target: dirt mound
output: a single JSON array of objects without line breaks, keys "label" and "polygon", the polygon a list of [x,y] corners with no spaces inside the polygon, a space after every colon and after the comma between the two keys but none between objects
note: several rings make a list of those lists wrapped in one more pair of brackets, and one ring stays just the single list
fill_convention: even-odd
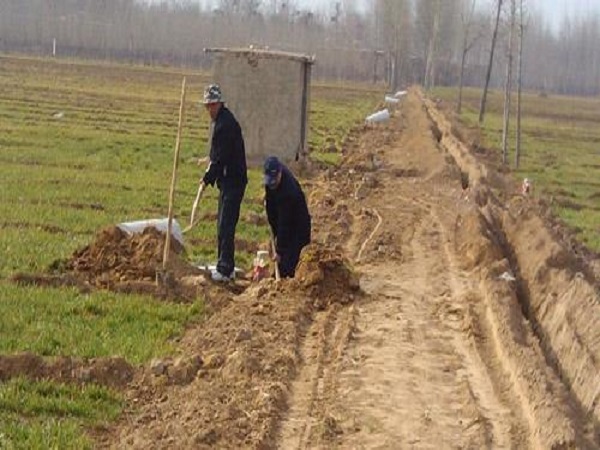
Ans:
[{"label": "dirt mound", "polygon": [[513,256],[513,265],[518,266],[522,289],[522,302],[529,320],[534,324],[542,345],[547,354],[552,356],[557,371],[568,384],[580,403],[583,412],[600,420],[600,392],[598,386],[598,375],[600,368],[600,330],[597,321],[600,314],[599,293],[597,283],[582,261],[559,240],[554,237],[552,231],[546,227],[543,220],[533,210],[525,208],[519,202],[513,201],[502,217],[502,225],[510,243]]},{"label": "dirt mound", "polygon": [[[83,248],[76,251],[63,267],[68,271],[83,275],[91,285],[102,287],[106,287],[117,282],[146,280],[151,281],[155,279],[156,271],[161,265],[163,257],[165,234],[152,227],[148,227],[141,232],[130,235],[117,227],[109,227],[98,232],[93,242]],[[180,257],[184,251],[183,246],[176,240],[172,240],[169,258],[172,271],[181,277],[196,272],[193,267],[182,261]]]},{"label": "dirt mound", "polygon": [[303,250],[296,273],[296,279],[301,288],[307,291],[317,309],[325,309],[329,304],[336,303],[347,304],[354,300],[354,295],[360,292],[359,278],[350,265],[349,261],[345,258],[340,250],[332,249],[316,244],[311,244]]},{"label": "dirt mound", "polygon": [[176,298],[191,299],[195,298],[197,286],[180,282],[187,278],[202,275],[201,270],[185,261],[184,257],[185,253],[184,247],[174,238],[171,242],[168,267],[168,287],[156,285],[157,270],[161,270],[165,241],[165,234],[153,227],[148,227],[140,233],[130,234],[115,226],[103,229],[97,233],[94,240],[88,245],[75,251],[69,259],[55,261],[44,274],[15,274],[11,280],[17,283],[56,287],[63,286],[74,286],[84,291],[93,288],[109,289],[117,292],[146,294]]},{"label": "dirt mound", "polygon": [[289,385],[300,363],[300,345],[318,309],[328,309],[321,316],[334,315],[340,303],[347,303],[358,295],[358,278],[340,251],[313,243],[303,251],[295,279],[282,280],[264,279],[252,285],[242,295],[234,296],[213,289],[206,295],[206,305],[211,312],[201,326],[189,330],[179,344],[181,352],[177,357],[152,361],[151,367],[143,369],[131,383],[128,398],[140,406],[126,417],[113,436],[103,436],[98,448],[114,448],[114,441],[131,448],[163,447],[170,448],[274,448],[278,423],[289,400]]},{"label": "dirt mound", "polygon": [[113,387],[122,387],[132,380],[134,372],[134,368],[122,358],[118,357],[104,358],[96,358],[86,361],[70,357],[46,358],[29,353],[13,355],[0,356],[0,380],[6,380],[17,377],[24,376],[35,380],[48,379],[60,382],[92,382]]},{"label": "dirt mound", "polygon": [[269,278],[253,285],[241,295],[236,297],[213,291],[207,300],[209,304],[218,303],[202,325],[189,330],[180,343],[181,353],[176,357],[157,360],[136,375],[128,395],[129,400],[139,405],[127,413],[115,435],[98,444],[98,448],[112,448],[124,446],[128,448],[273,448],[277,421],[285,407],[289,380],[293,379],[299,359],[297,347],[314,308],[295,290],[287,290],[294,280],[277,283]]}]

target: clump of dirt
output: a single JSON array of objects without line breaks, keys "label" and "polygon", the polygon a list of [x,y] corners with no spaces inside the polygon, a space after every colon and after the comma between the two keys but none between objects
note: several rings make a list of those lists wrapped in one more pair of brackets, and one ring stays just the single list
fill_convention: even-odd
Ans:
[{"label": "clump of dirt", "polygon": [[133,379],[134,368],[122,358],[118,357],[102,358],[96,358],[89,360],[85,360],[69,357],[44,358],[30,353],[12,355],[0,355],[0,380],[6,380],[20,376],[24,376],[34,380],[49,379],[60,382],[86,383],[91,382],[112,387],[123,387]]},{"label": "clump of dirt", "polygon": [[343,255],[341,250],[329,248],[316,244],[311,244],[303,250],[296,273],[295,280],[303,290],[307,291],[316,309],[324,309],[332,303],[348,304],[354,300],[354,296],[360,292],[359,278],[352,268],[349,262]]},{"label": "clump of dirt", "polygon": [[157,271],[161,271],[165,240],[165,234],[153,227],[148,227],[140,233],[130,234],[115,226],[103,229],[97,233],[94,240],[88,245],[75,251],[69,259],[55,261],[49,268],[48,273],[39,275],[17,274],[12,277],[13,281],[22,284],[31,284],[49,286],[75,286],[84,291],[93,288],[109,289],[118,292],[147,294],[188,299],[195,297],[196,288],[179,282],[187,277],[202,275],[202,270],[184,261],[185,249],[175,238],[171,242],[167,271],[169,275],[160,286],[156,284]]}]

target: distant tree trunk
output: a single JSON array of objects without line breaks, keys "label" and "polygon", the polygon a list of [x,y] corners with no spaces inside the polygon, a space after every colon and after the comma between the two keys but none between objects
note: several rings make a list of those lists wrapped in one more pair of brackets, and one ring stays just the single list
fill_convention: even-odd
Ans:
[{"label": "distant tree trunk", "polygon": [[521,105],[522,83],[522,61],[523,47],[524,29],[523,6],[523,0],[520,0],[519,7],[519,25],[518,48],[518,62],[517,97],[516,139],[515,160],[515,165],[518,170],[520,164],[521,148]]},{"label": "distant tree trunk", "polygon": [[434,6],[433,17],[433,23],[429,38],[429,43],[426,63],[424,83],[425,89],[429,90],[435,86],[435,66],[436,50],[439,30],[440,14],[441,6],[440,1],[436,1]]},{"label": "distant tree trunk", "polygon": [[462,97],[464,78],[464,72],[467,54],[474,42],[469,43],[469,34],[472,20],[476,3],[476,0],[471,0],[469,11],[465,14],[464,9],[462,17],[463,29],[462,51],[459,78],[459,86],[456,110],[457,114],[460,114],[462,110]]},{"label": "distant tree trunk", "polygon": [[399,64],[400,57],[399,38],[399,26],[395,26],[393,31],[394,35],[393,70],[393,74],[390,86],[394,92],[399,89],[399,70],[400,69]]},{"label": "distant tree trunk", "polygon": [[504,97],[504,110],[502,144],[503,163],[508,164],[508,146],[510,115],[511,100],[512,80],[513,50],[514,33],[515,27],[516,4],[516,0],[511,0],[510,25],[508,48],[508,54],[506,70],[505,90]]},{"label": "distant tree trunk", "polygon": [[494,53],[496,42],[501,10],[503,0],[497,0],[497,9],[495,25],[492,37],[490,55],[485,82],[485,84],[481,101],[479,116],[479,123],[482,124],[484,120],[488,89],[491,76],[493,61]]},{"label": "distant tree trunk", "polygon": [[389,56],[388,63],[388,81],[390,89],[395,89],[399,87],[403,75],[401,71],[406,59],[409,55],[408,51],[409,47],[408,36],[411,29],[409,4],[404,0],[376,0],[374,3],[376,17],[375,18],[379,29],[379,39]]},{"label": "distant tree trunk", "polygon": [[464,71],[466,59],[467,51],[465,47],[463,47],[461,61],[459,77],[459,85],[457,102],[456,111],[457,114],[461,114],[462,110],[462,99]]}]

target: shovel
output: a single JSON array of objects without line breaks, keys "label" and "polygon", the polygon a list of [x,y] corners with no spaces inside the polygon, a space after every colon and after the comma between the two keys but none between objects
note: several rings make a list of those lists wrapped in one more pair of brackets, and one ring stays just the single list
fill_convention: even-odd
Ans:
[{"label": "shovel", "polygon": [[[277,255],[275,238],[272,230],[269,224],[268,224],[270,235],[270,251],[273,258]],[[275,261],[275,277],[276,281],[280,281],[281,278],[279,268],[278,261]],[[264,198],[263,201],[263,206],[265,210],[265,214],[267,215],[267,224],[268,222],[268,214],[266,213],[267,207],[266,198]]]},{"label": "shovel", "polygon": [[186,233],[192,229],[197,223],[195,219],[198,205],[203,193],[206,186],[205,182],[201,182],[198,188],[197,194],[193,204],[189,225],[183,229],[182,233]]}]

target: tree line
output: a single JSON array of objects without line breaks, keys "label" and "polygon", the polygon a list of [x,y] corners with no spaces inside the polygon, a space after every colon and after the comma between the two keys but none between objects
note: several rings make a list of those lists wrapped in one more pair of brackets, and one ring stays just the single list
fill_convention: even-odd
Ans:
[{"label": "tree line", "polygon": [[[438,85],[484,86],[489,66],[491,87],[505,86],[507,62],[517,47],[510,35],[514,18],[509,2],[482,0],[371,0],[366,10],[357,8],[355,0],[334,0],[318,12],[302,8],[293,0],[221,0],[200,2],[191,0],[151,1],[126,0],[0,0],[0,51],[100,59],[206,68],[210,67],[210,56],[203,51],[209,47],[259,47],[316,55],[314,75],[319,78],[387,83],[392,89],[417,82],[429,88]],[[600,93],[600,18],[598,14],[564,18],[558,27],[552,27],[526,0],[517,21],[523,24],[522,73],[523,87],[527,89],[568,94],[593,95]],[[490,43],[495,31],[498,44],[490,65]]]}]

